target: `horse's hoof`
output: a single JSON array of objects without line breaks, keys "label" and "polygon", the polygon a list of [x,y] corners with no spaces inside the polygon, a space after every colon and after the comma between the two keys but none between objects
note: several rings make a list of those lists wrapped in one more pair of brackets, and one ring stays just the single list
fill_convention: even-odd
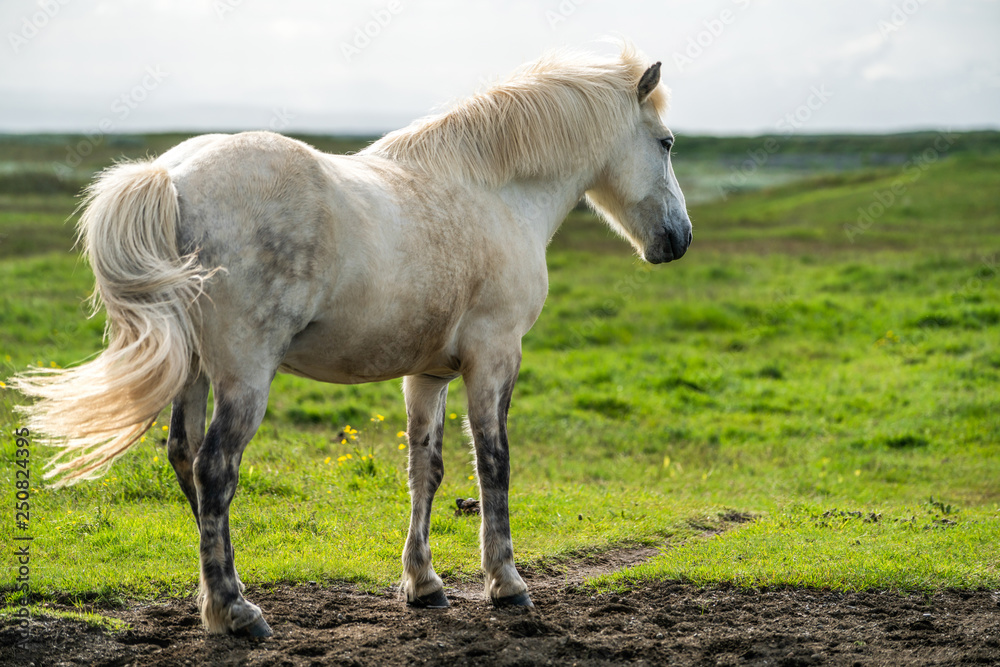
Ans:
[{"label": "horse's hoof", "polygon": [[254,639],[264,639],[272,636],[273,632],[263,617],[259,617],[256,621],[248,625],[234,631],[234,635]]},{"label": "horse's hoof", "polygon": [[494,606],[499,607],[510,607],[533,608],[534,605],[527,591],[524,592],[500,598],[492,598],[491,600]]},{"label": "horse's hoof", "polygon": [[449,608],[450,604],[442,589],[438,590],[416,598],[412,601],[407,601],[408,606],[417,608],[434,609],[442,609]]}]

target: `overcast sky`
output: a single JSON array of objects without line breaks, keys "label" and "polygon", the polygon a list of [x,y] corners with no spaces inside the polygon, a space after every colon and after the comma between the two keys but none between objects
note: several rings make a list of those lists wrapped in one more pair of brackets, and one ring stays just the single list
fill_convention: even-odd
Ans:
[{"label": "overcast sky", "polygon": [[673,91],[668,123],[678,132],[727,134],[790,130],[809,132],[1000,127],[1000,0],[729,0],[693,2],[598,0],[491,1],[487,0],[375,0],[367,3],[314,0],[4,0],[0,7],[0,132],[182,130],[266,128],[333,133],[378,132],[393,129],[465,96],[552,47],[563,46],[609,52],[601,36],[624,35],[652,58],[664,61],[663,78]]}]

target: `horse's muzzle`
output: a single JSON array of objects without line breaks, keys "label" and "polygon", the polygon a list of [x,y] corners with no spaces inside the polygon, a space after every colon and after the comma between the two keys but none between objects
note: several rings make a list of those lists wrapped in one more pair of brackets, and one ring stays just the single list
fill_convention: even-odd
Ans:
[{"label": "horse's muzzle", "polygon": [[664,263],[680,259],[686,252],[693,238],[691,229],[680,232],[665,228],[662,234],[658,236],[655,243],[643,253],[645,260],[652,264]]}]

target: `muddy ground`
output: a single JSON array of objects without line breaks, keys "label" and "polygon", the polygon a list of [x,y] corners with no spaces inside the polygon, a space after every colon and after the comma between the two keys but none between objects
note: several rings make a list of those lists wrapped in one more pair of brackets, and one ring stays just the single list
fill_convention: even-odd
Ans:
[{"label": "muddy ground", "polygon": [[526,574],[537,607],[530,611],[498,611],[485,603],[477,586],[462,583],[446,589],[453,605],[449,610],[409,610],[390,592],[372,595],[347,586],[283,585],[247,590],[247,597],[261,606],[276,635],[262,642],[207,635],[202,631],[193,599],[139,604],[123,609],[99,610],[131,624],[126,631],[111,634],[79,622],[43,617],[33,621],[27,646],[17,647],[18,631],[8,623],[0,627],[0,665],[373,665],[667,665],[1000,665],[1000,592],[944,592],[930,597],[875,593],[842,594],[797,590],[751,592],[729,588],[704,588],[670,582],[648,585],[624,594],[593,595],[578,586],[584,577],[645,559],[653,551],[640,549],[620,552]]}]

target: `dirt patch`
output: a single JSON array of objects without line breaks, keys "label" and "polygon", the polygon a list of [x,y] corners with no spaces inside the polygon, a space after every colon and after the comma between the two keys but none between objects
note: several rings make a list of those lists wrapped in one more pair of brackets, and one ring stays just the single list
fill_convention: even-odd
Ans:
[{"label": "dirt patch", "polygon": [[263,642],[207,636],[201,628],[193,600],[169,601],[101,612],[130,623],[130,630],[112,634],[75,621],[51,618],[35,619],[26,647],[17,647],[18,631],[8,624],[0,626],[0,664],[41,665],[325,665],[536,665],[687,664],[710,665],[821,665],[1000,664],[1000,594],[988,592],[945,592],[930,597],[875,593],[842,594],[797,590],[751,592],[729,588],[703,588],[671,582],[648,585],[624,594],[592,595],[578,586],[584,577],[641,561],[656,550],[636,549],[595,556],[526,573],[537,608],[530,611],[502,611],[485,604],[480,588],[462,585],[446,589],[454,607],[448,610],[409,610],[390,592],[371,596],[349,586],[285,585],[247,590],[247,597],[263,608],[276,636]]}]

